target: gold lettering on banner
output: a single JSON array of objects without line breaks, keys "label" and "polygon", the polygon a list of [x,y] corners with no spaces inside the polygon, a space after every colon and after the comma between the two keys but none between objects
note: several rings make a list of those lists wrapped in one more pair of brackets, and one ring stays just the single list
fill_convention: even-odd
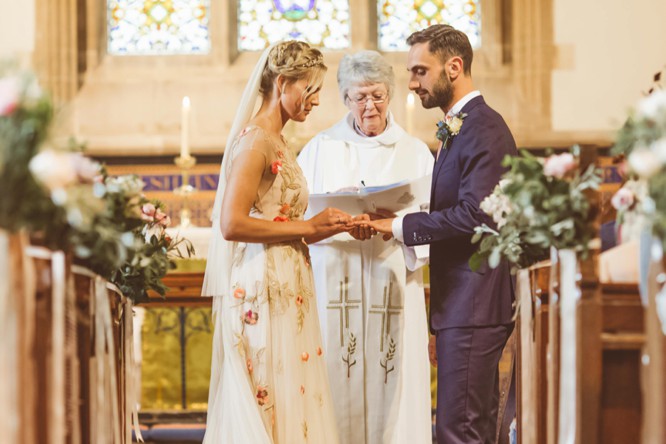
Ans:
[{"label": "gold lettering on banner", "polygon": [[384,286],[383,305],[372,305],[369,311],[370,315],[375,314],[381,315],[382,326],[380,336],[380,351],[384,352],[384,341],[385,337],[389,337],[390,333],[391,316],[399,316],[403,309],[403,305],[391,305],[391,300],[393,284],[390,280],[388,286]]},{"label": "gold lettering on banner", "polygon": [[349,329],[349,310],[354,309],[360,309],[361,300],[349,300],[349,278],[345,277],[344,282],[340,280],[340,285],[339,300],[328,301],[327,309],[332,310],[340,310],[340,322],[339,329],[340,347],[344,346],[343,331]]}]

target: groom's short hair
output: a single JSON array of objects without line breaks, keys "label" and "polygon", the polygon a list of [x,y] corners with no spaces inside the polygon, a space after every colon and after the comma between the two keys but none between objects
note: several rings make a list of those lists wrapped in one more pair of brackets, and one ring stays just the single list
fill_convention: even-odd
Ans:
[{"label": "groom's short hair", "polygon": [[415,44],[429,42],[429,52],[440,56],[444,62],[452,57],[457,56],[463,60],[463,69],[465,74],[471,75],[471,69],[473,58],[473,51],[469,40],[465,33],[445,24],[434,24],[425,29],[412,33],[406,40],[407,44],[411,46]]}]

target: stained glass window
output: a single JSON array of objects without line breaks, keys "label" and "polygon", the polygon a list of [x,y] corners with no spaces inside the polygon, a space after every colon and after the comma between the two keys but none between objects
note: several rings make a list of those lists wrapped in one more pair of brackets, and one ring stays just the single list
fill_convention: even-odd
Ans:
[{"label": "stained glass window", "polygon": [[256,51],[261,50],[271,43],[288,39],[302,40],[319,47],[331,49],[341,49],[350,47],[350,13],[348,0],[238,0],[238,46],[241,51]]},{"label": "stained glass window", "polygon": [[448,24],[464,32],[468,37],[473,47],[478,48],[481,44],[481,25],[480,0],[378,0],[377,4],[378,10],[378,19],[379,49],[383,51],[405,51],[409,49],[405,41],[412,32],[423,29],[432,24],[441,23]]},{"label": "stained glass window", "polygon": [[108,44],[108,52],[115,55],[157,55],[180,54],[207,54],[210,48],[209,21],[210,0],[107,0]]}]

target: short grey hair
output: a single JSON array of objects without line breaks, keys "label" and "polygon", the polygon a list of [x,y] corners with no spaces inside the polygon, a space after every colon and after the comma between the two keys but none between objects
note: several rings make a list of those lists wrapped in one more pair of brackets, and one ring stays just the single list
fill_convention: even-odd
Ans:
[{"label": "short grey hair", "polygon": [[338,88],[343,101],[345,101],[350,88],[376,83],[382,83],[386,86],[388,94],[388,98],[391,99],[395,84],[393,68],[379,52],[371,50],[365,50],[352,54],[348,54],[343,57],[340,62],[337,73]]}]

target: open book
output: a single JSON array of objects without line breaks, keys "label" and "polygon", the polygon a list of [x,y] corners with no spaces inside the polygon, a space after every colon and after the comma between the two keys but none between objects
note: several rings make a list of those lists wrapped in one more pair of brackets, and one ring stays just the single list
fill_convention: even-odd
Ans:
[{"label": "open book", "polygon": [[432,176],[428,175],[416,179],[403,181],[383,186],[362,187],[356,192],[310,194],[309,201],[308,213],[312,215],[316,214],[328,207],[337,208],[352,215],[356,215],[368,212],[374,212],[378,209],[385,209],[395,213],[408,207],[421,205],[429,203]]}]

